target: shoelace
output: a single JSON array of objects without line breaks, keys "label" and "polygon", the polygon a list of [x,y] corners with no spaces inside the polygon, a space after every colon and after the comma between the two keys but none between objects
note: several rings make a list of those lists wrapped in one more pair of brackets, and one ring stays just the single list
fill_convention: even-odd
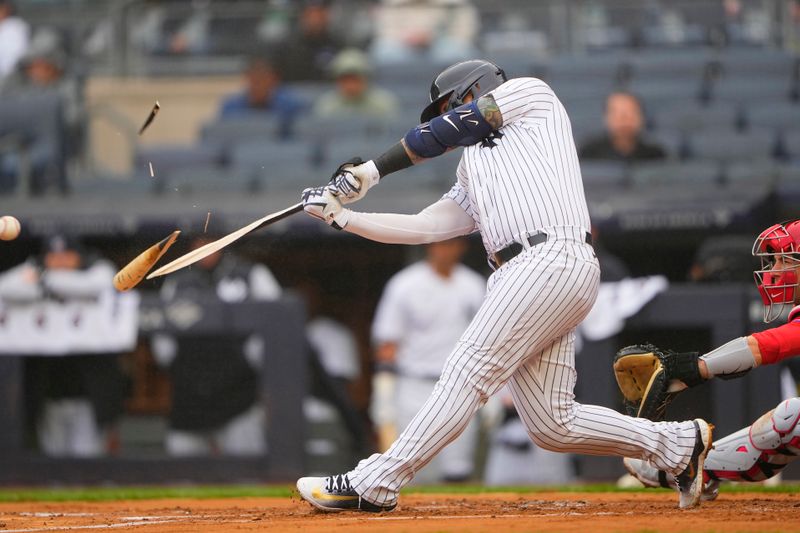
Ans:
[{"label": "shoelace", "polygon": [[338,475],[332,476],[326,478],[326,483],[325,490],[328,492],[335,492],[340,493],[345,492],[349,492],[353,490],[350,484],[347,474],[342,475]]}]

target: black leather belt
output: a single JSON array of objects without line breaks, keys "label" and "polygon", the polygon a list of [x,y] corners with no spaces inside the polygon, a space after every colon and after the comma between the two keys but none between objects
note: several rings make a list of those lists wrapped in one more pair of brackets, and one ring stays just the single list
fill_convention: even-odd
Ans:
[{"label": "black leather belt", "polygon": [[[521,253],[524,249],[523,244],[516,242],[514,242],[506,247],[494,253],[490,258],[490,261],[495,265],[496,269]],[[537,233],[526,237],[530,248],[540,244],[545,243],[548,239],[548,235],[545,233]],[[587,232],[585,235],[585,242],[590,245],[592,245],[592,238],[591,234]]]}]

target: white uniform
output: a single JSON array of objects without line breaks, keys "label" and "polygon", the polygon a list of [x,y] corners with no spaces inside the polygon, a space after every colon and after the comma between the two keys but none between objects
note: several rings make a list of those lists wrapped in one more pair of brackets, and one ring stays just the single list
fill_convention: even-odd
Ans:
[{"label": "white uniform", "polygon": [[[504,119],[498,136],[464,149],[455,184],[445,198],[454,200],[473,220],[472,230],[480,231],[486,250],[493,253],[517,241],[526,249],[498,269],[489,279],[486,296],[477,314],[452,351],[432,395],[390,449],[361,461],[348,476],[353,488],[364,500],[380,506],[395,505],[399,490],[444,447],[462,432],[477,409],[507,382],[519,413],[532,439],[543,449],[644,458],[665,470],[678,474],[686,468],[694,447],[696,431],[693,422],[659,423],[628,417],[606,408],[575,403],[574,330],[593,305],[598,289],[599,267],[592,249],[584,240],[590,224],[570,122],[562,104],[546,84],[535,78],[518,78],[506,82],[491,92]],[[549,235],[546,242],[531,247],[524,237],[541,231]]]},{"label": "white uniform", "polygon": [[[397,347],[395,367],[397,376],[395,387],[395,427],[401,429],[406,427],[431,393],[440,375],[453,346],[467,327],[481,304],[485,290],[485,279],[464,265],[456,265],[448,278],[441,277],[427,261],[420,261],[400,271],[389,281],[377,308],[372,334],[375,344],[394,343]],[[442,452],[417,478],[418,482],[432,482],[447,478],[465,478],[472,474],[477,436],[477,422],[473,421],[462,435]]]}]

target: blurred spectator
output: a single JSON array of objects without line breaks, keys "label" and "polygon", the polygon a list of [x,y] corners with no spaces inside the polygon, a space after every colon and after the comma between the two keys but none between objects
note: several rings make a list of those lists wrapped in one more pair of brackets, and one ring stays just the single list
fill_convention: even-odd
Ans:
[{"label": "blurred spectator", "polygon": [[243,91],[226,97],[221,105],[219,117],[223,119],[239,118],[251,116],[258,116],[257,113],[265,113],[275,116],[281,124],[281,132],[288,134],[295,118],[304,108],[303,104],[291,91],[283,85],[281,73],[274,62],[263,56],[254,56],[250,60],[244,73],[245,87]]},{"label": "blurred spectator", "polygon": [[666,158],[666,154],[663,148],[659,145],[647,142],[642,135],[644,124],[644,115],[641,103],[637,97],[632,94],[624,92],[614,92],[608,96],[606,102],[605,119],[606,133],[601,136],[586,143],[579,149],[579,156],[583,159],[593,159],[614,160],[630,162],[640,160],[654,160]]},{"label": "blurred spectator", "polygon": [[303,0],[301,4],[297,26],[279,46],[281,63],[284,76],[287,81],[318,81],[325,80],[328,66],[334,57],[344,46],[344,42],[332,28],[330,19],[331,13],[331,0]]},{"label": "blurred spectator", "polygon": [[[466,250],[466,241],[463,237],[426,245],[426,259],[401,270],[390,279],[379,302],[372,330],[378,371],[374,381],[373,419],[378,427],[382,451],[394,440],[396,432],[405,428],[433,391],[453,346],[464,332],[480,305],[485,291],[485,279],[459,262]],[[463,433],[422,470],[415,474],[415,483],[467,480],[473,473],[478,425],[475,418]],[[387,373],[395,373],[394,385],[388,378]]]},{"label": "blurred spectator", "polygon": [[[19,136],[30,160],[31,190],[33,194],[43,193],[51,186],[55,186],[62,192],[68,192],[66,166],[68,158],[80,156],[84,145],[86,116],[80,80],[75,75],[68,75],[63,39],[54,29],[42,28],[35,33],[29,49],[21,59],[17,71],[8,77],[1,94],[8,107],[0,115],[10,127],[8,131],[0,124],[0,135],[12,133]],[[4,181],[13,181],[7,176],[19,173],[19,156],[4,157],[0,153],[0,175],[6,174]],[[14,118],[5,113],[20,115]]]},{"label": "blurred spectator", "polygon": [[385,118],[395,116],[398,111],[398,102],[394,95],[385,90],[371,86],[370,76],[371,70],[368,55],[356,49],[348,49],[339,53],[330,65],[331,74],[335,79],[336,89],[322,95],[316,103],[313,109],[314,114],[321,117],[346,117],[363,116],[375,118]]},{"label": "blurred spectator", "polygon": [[475,43],[479,30],[479,14],[475,7],[467,0],[383,0],[377,8],[375,23],[375,39],[371,50],[376,62],[382,64],[412,61],[422,57],[436,62],[447,63],[475,57],[477,53]]},{"label": "blurred spectator", "polygon": [[[67,353],[69,354],[26,358],[27,401],[33,410],[39,447],[44,453],[54,456],[98,456],[115,445],[113,424],[122,412],[123,393],[122,376],[117,358],[107,354]],[[42,260],[30,260],[0,276],[0,298],[18,305],[58,302],[76,327],[82,320],[91,321],[92,308],[115,292],[111,283],[115,272],[113,264],[86,250],[77,242],[61,236],[53,236],[47,244]],[[38,320],[55,319],[57,315],[41,313]],[[51,335],[68,334],[57,329],[50,331]]]},{"label": "blurred spectator", "polygon": [[66,149],[68,155],[73,156],[79,155],[82,144],[86,119],[82,84],[78,76],[70,72],[67,57],[64,51],[64,38],[54,30],[49,28],[40,28],[34,35],[28,52],[21,58],[19,72],[9,79],[5,94],[10,95],[26,93],[51,91],[58,94],[62,104],[63,123],[67,129],[66,140],[67,144]]},{"label": "blurred spectator", "polygon": [[[310,397],[306,402],[312,406],[318,400],[330,408],[312,408],[309,412],[318,414],[310,416],[312,420],[318,422],[332,422],[345,427],[352,440],[351,450],[356,453],[363,452],[368,444],[369,434],[362,415],[357,408],[353,399],[352,388],[360,376],[360,361],[356,340],[351,330],[342,323],[323,313],[322,296],[319,286],[306,280],[297,287],[305,298],[307,316],[306,335],[310,351]],[[338,412],[340,420],[334,420],[327,418],[324,413]]]},{"label": "blurred spectator", "polygon": [[15,14],[15,7],[12,0],[0,0],[0,85],[4,77],[12,73],[18,61],[24,54],[28,47],[30,30],[28,24],[22,19]]},{"label": "blurred spectator", "polygon": [[[172,385],[172,404],[166,441],[167,453],[176,456],[205,455],[215,453],[244,456],[263,454],[266,450],[265,414],[259,400],[258,385],[266,341],[258,335],[195,335],[176,338],[161,333],[152,340],[153,354],[159,364],[169,369]],[[161,289],[161,299],[166,307],[178,301],[214,297],[226,303],[254,300],[271,300],[280,297],[281,288],[266,266],[253,264],[228,254],[223,257],[221,252],[204,258],[191,269],[185,269],[168,278]],[[214,239],[206,235],[191,242],[194,250]]]},{"label": "blurred spectator", "polygon": [[701,245],[696,252],[693,263],[689,272],[689,280],[696,282],[714,283],[737,282],[752,276],[752,272],[758,269],[759,260],[751,254],[743,251],[752,247],[752,237],[747,235],[724,235],[707,238]]}]

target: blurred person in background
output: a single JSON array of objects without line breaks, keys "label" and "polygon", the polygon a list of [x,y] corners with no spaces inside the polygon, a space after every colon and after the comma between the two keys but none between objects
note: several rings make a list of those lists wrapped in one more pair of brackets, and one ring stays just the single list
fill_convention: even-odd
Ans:
[{"label": "blurred person in background", "polygon": [[21,18],[16,16],[15,3],[10,0],[0,0],[0,86],[4,78],[13,72],[18,62],[28,48],[30,35],[29,25]]},{"label": "blurred person in background", "polygon": [[606,132],[597,138],[591,139],[579,148],[579,158],[586,159],[612,160],[627,162],[664,159],[666,154],[663,148],[657,144],[649,142],[643,138],[644,114],[641,102],[635,95],[625,92],[614,92],[607,97],[605,112],[605,122]]},{"label": "blurred person in background", "polygon": [[[64,355],[26,358],[27,397],[33,411],[39,448],[48,455],[55,456],[91,457],[115,450],[117,444],[114,423],[122,412],[124,387],[118,359],[109,354],[96,354],[71,353]],[[48,240],[45,252],[40,259],[32,259],[0,276],[0,299],[15,304],[37,304],[49,301],[59,302],[72,314],[71,322],[77,326],[82,320],[91,320],[90,308],[114,291],[112,281],[116,269],[112,263],[87,250],[77,241],[57,234]],[[37,320],[48,320],[48,315],[42,312]]]},{"label": "blurred person in background", "polygon": [[[259,378],[265,350],[265,340],[257,335],[195,335],[176,338],[165,334],[158,334],[152,341],[153,354],[158,364],[168,369],[172,384],[169,424],[165,445],[168,453],[174,456],[190,456],[216,454],[244,456],[260,455],[266,452],[266,423],[264,410],[259,400]],[[184,300],[215,298],[225,303],[259,300],[273,300],[279,298],[282,291],[271,272],[263,265],[250,263],[231,254],[223,255],[219,252],[201,260],[190,269],[185,269],[169,277],[162,286],[160,296],[165,306]],[[192,240],[191,249],[197,249],[215,238],[207,234]]]},{"label": "blurred person in background", "polygon": [[752,240],[748,235],[723,235],[708,238],[701,244],[696,253],[688,275],[689,280],[694,282],[715,283],[737,282],[750,276],[753,271],[757,270],[758,260],[751,255],[742,254],[741,251],[751,244]]},{"label": "blurred person in background", "polygon": [[314,115],[321,117],[351,117],[364,116],[378,119],[396,116],[398,112],[398,102],[393,94],[385,90],[371,86],[370,76],[372,71],[368,55],[358,49],[348,49],[339,53],[330,65],[331,76],[335,79],[336,88],[324,94],[318,99],[313,108]]},{"label": "blurred person in background", "polygon": [[[482,276],[460,263],[467,248],[466,238],[456,238],[426,245],[426,258],[403,269],[389,280],[377,308],[372,328],[377,372],[375,382],[373,412],[379,435],[381,452],[386,450],[400,431],[406,427],[434,389],[453,346],[465,330],[482,302],[486,282]],[[444,481],[463,481],[469,479],[474,472],[478,425],[475,418],[463,433],[414,477],[416,483],[432,483]]]},{"label": "blurred person in background", "polygon": [[[305,331],[309,350],[310,376],[309,398],[306,399],[306,413],[311,422],[331,422],[344,427],[351,438],[350,446],[352,451],[359,454],[368,448],[370,436],[363,416],[356,404],[353,388],[361,374],[360,358],[356,338],[349,327],[324,312],[323,295],[318,284],[305,280],[297,288],[305,299],[307,319]],[[330,414],[334,412],[338,414],[338,419]],[[325,405],[320,410],[318,402]]]},{"label": "blurred person in background", "polygon": [[243,90],[225,97],[220,107],[219,114],[219,119],[227,119],[249,117],[257,117],[260,112],[276,117],[280,124],[281,133],[289,135],[292,125],[298,114],[304,110],[304,106],[300,99],[289,89],[283,85],[281,72],[274,61],[263,55],[255,55],[250,58],[244,74],[245,86]]},{"label": "blurred person in background", "polygon": [[[10,77],[2,92],[3,96],[10,98],[29,96],[33,94],[51,95],[58,99],[61,113],[60,122],[64,129],[62,142],[65,158],[79,157],[84,147],[86,115],[82,84],[78,76],[70,72],[68,59],[64,51],[64,38],[53,28],[41,28],[35,32],[29,49],[21,59],[16,73]],[[61,191],[67,190],[66,169],[59,165],[53,179]],[[45,169],[39,168],[45,161],[34,161],[34,188],[46,187],[47,183],[42,183],[45,178],[39,175]],[[46,147],[33,150],[41,156]]]},{"label": "blurred person in background", "polygon": [[382,0],[376,9],[374,41],[372,45],[371,52],[376,62],[382,64],[428,59],[435,62],[449,63],[469,58],[478,55],[475,43],[480,27],[479,12],[468,0]]},{"label": "blurred person in background", "polygon": [[331,22],[331,0],[303,0],[300,5],[296,28],[288,33],[288,37],[278,45],[279,55],[284,76],[287,81],[322,81],[326,79],[329,65],[335,56],[345,45],[343,38],[333,29]]}]

